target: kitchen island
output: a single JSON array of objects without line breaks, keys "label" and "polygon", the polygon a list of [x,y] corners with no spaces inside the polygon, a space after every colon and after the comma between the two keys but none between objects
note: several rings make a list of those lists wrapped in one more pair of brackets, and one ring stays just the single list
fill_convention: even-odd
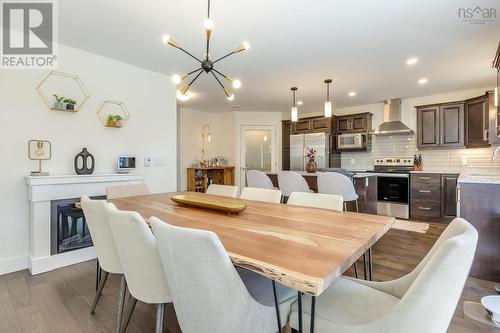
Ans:
[{"label": "kitchen island", "polygon": [[477,230],[479,235],[476,253],[469,275],[479,278],[491,281],[500,281],[500,168],[492,168],[487,170],[464,170],[458,179],[458,186],[457,215],[469,221]]},{"label": "kitchen island", "polygon": [[[370,214],[377,214],[377,173],[356,173],[353,177],[353,181],[356,192],[359,196],[358,200],[359,212]],[[302,171],[295,171],[303,176],[312,191],[318,192],[317,177],[321,172],[309,173]],[[279,187],[278,184],[277,172],[266,172],[275,187]],[[351,212],[356,210],[355,202],[347,202],[347,209]]]}]

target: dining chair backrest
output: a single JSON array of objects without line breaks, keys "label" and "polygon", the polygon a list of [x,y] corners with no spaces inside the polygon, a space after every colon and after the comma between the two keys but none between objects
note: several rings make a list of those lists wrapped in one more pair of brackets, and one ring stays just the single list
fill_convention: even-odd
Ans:
[{"label": "dining chair backrest", "polygon": [[249,187],[245,187],[240,195],[240,199],[257,201],[273,203],[280,203],[281,201],[282,194],[280,190],[270,189],[257,188]]},{"label": "dining chair backrest", "polygon": [[176,315],[182,331],[186,333],[207,332],[230,333],[238,332],[240,333],[267,332],[260,326],[267,319],[258,317],[260,305],[251,297],[218,237],[213,232],[201,230],[183,228],[170,225],[152,216],[150,222],[154,233],[157,240],[161,258],[172,294]]},{"label": "dining chair backrest", "polygon": [[239,188],[236,186],[224,185],[216,184],[213,184],[209,185],[206,192],[207,194],[223,196],[227,197],[236,198],[238,194]]},{"label": "dining chair backrest", "polygon": [[382,288],[377,288],[377,284],[373,284],[376,288],[393,295],[401,299],[392,312],[391,317],[383,319],[396,327],[407,327],[406,332],[446,332],[455,310],[470,270],[474,256],[478,238],[478,234],[475,228],[464,219],[458,218],[451,222],[425,257],[415,269],[407,275],[393,281],[379,283]]},{"label": "dining chair backrest", "polygon": [[92,200],[87,196],[82,196],[81,203],[87,225],[89,229],[93,244],[95,248],[99,264],[103,270],[109,273],[119,274],[123,273],[122,268],[109,223],[108,214],[110,209],[116,209],[113,204],[109,204],[104,200]]},{"label": "dining chair backrest", "polygon": [[310,188],[305,179],[301,175],[296,172],[292,171],[279,171],[278,174],[278,179],[279,187],[282,192],[283,196],[287,197],[293,192],[310,192]]},{"label": "dining chair backrest", "polygon": [[342,174],[335,172],[326,172],[322,173],[319,173],[317,178],[318,188],[318,193],[328,194],[332,194],[341,195],[346,202],[357,200],[358,196],[355,190],[354,185],[350,178]]},{"label": "dining chair backrest", "polygon": [[148,226],[142,217],[136,212],[122,211],[117,210],[109,212],[109,218],[111,229],[130,294],[136,299],[146,303],[155,304],[159,304],[171,302],[171,298],[168,287],[167,282],[158,252],[156,240]]},{"label": "dining chair backrest", "polygon": [[137,196],[150,194],[149,187],[145,184],[129,184],[125,185],[110,186],[106,188],[106,194],[108,199],[113,199],[117,198]]},{"label": "dining chair backrest", "polygon": [[270,178],[264,172],[257,170],[248,170],[246,174],[247,182],[247,186],[253,188],[274,189],[274,186]]},{"label": "dining chair backrest", "polygon": [[342,196],[338,195],[326,194],[313,193],[297,192],[292,192],[289,197],[287,203],[289,205],[301,206],[306,207],[326,209],[338,211],[343,211],[343,200]]}]

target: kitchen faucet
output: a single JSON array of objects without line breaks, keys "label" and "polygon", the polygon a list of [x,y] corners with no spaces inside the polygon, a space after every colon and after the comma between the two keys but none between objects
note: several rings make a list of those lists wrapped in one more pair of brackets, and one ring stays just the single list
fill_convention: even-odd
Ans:
[{"label": "kitchen faucet", "polygon": [[497,154],[500,150],[500,146],[498,146],[494,151],[492,157],[492,161],[495,161],[496,160],[496,156]]}]

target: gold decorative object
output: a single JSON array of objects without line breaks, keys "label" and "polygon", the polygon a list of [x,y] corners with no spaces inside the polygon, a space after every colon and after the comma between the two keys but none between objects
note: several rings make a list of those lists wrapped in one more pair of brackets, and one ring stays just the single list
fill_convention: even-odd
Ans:
[{"label": "gold decorative object", "polygon": [[[90,96],[79,76],[62,72],[55,71],[51,71],[48,75],[43,78],[36,88],[37,91],[49,109],[57,111],[76,112],[80,110],[81,108],[89,98]],[[55,107],[55,103],[50,101],[43,89],[43,86],[49,81],[47,80],[52,77],[57,77],[62,78],[71,79],[76,82],[77,86],[82,93],[82,98],[78,101],[74,101],[71,97],[66,98],[66,101],[73,102],[73,109],[69,109],[62,107]],[[50,96],[61,93],[56,91],[52,91],[50,94]]]},{"label": "gold decorative object", "polygon": [[171,200],[177,203],[204,209],[219,211],[229,213],[239,213],[245,210],[248,204],[236,199],[226,198],[221,198],[215,197],[205,194],[187,194],[181,194],[172,196]]},{"label": "gold decorative object", "polygon": [[33,176],[47,176],[50,174],[47,172],[42,172],[41,161],[44,160],[51,160],[51,143],[46,140],[38,140],[34,139],[28,141],[28,158],[31,160],[37,160],[39,163],[38,171],[32,171],[30,174]]},{"label": "gold decorative object", "polygon": [[[97,115],[103,124],[103,125],[107,127],[118,128],[124,127],[130,117],[130,114],[125,106],[124,102],[120,101],[107,100],[102,103],[97,112]],[[112,105],[115,109],[114,111],[108,110]]]}]

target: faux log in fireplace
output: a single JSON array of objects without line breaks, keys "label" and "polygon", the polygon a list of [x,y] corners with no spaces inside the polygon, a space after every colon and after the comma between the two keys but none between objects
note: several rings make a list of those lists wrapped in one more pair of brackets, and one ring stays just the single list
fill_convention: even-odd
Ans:
[{"label": "faux log in fireplace", "polygon": [[[86,223],[85,217],[82,209],[77,204],[80,200],[80,198],[71,198],[73,199],[53,200],[51,202],[51,253],[52,255],[71,251],[91,246],[93,245],[90,233]],[[97,197],[93,197],[93,199],[105,199],[105,196],[99,196]]]}]

